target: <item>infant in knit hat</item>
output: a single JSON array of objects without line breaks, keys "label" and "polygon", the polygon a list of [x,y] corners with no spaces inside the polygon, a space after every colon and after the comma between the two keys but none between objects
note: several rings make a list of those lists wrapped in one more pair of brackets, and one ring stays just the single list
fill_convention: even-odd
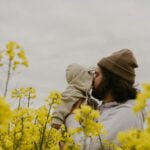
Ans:
[{"label": "infant in knit hat", "polygon": [[52,118],[52,127],[59,129],[61,125],[65,122],[65,118],[70,114],[74,105],[80,100],[81,100],[84,102],[86,101],[87,97],[87,93],[90,91],[92,84],[93,77],[92,74],[89,73],[88,69],[85,68],[79,65],[80,64],[73,64],[69,65],[66,70],[66,79],[68,83],[68,87],[66,89],[62,94],[62,104],[58,106],[54,112],[53,111]]}]

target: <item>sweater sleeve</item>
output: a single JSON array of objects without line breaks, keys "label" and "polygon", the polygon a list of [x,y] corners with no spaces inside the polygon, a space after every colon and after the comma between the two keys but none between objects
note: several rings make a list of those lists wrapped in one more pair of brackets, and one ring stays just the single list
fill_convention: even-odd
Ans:
[{"label": "sweater sleeve", "polygon": [[75,104],[81,99],[77,96],[72,94],[72,96],[70,96],[64,99],[62,99],[62,104],[56,107],[56,108],[52,114],[52,124],[60,124],[64,123],[65,119],[71,112],[73,108],[74,104]]}]

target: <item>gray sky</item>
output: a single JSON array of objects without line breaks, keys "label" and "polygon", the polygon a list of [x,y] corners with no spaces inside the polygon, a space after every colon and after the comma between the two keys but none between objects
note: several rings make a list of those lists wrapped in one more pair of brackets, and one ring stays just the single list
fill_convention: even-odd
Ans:
[{"label": "gray sky", "polygon": [[137,71],[137,82],[150,82],[150,71],[149,69],[150,63],[150,1],[148,0],[73,0],[0,0],[0,47],[3,48],[6,42],[12,40],[21,44],[26,51],[30,64],[30,68],[18,72],[12,79],[11,84],[14,87],[23,86],[33,86],[37,88],[40,97],[47,95],[48,91],[55,89],[62,90],[66,87],[65,74],[65,70],[68,64],[75,62],[87,66],[93,66],[104,56],[108,55],[117,50],[124,48],[128,48],[133,50],[139,64],[139,68]]}]

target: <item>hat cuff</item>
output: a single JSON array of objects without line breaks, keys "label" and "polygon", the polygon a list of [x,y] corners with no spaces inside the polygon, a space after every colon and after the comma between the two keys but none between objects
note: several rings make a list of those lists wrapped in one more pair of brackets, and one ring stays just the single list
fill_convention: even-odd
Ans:
[{"label": "hat cuff", "polygon": [[98,66],[103,67],[109,71],[128,81],[131,83],[134,83],[135,79],[135,74],[127,70],[118,64],[111,60],[105,57],[103,58],[98,62]]}]

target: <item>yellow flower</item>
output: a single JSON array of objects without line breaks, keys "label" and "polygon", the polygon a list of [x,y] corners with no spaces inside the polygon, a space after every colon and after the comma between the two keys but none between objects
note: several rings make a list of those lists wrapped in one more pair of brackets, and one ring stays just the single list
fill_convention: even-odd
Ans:
[{"label": "yellow flower", "polygon": [[5,138],[5,144],[7,149],[11,149],[13,145],[13,143],[10,138],[10,137],[7,136],[7,138]]},{"label": "yellow flower", "polygon": [[13,64],[13,68],[11,69],[16,70],[17,66],[21,64],[20,63],[19,61],[14,61]]},{"label": "yellow flower", "polygon": [[150,84],[142,84],[143,90],[143,92],[137,94],[136,101],[136,103],[134,107],[133,106],[133,111],[136,112],[138,112],[145,108],[147,105],[147,101],[150,97]]},{"label": "yellow flower", "polygon": [[14,49],[8,49],[6,52],[6,54],[12,62],[13,58],[14,59],[16,53],[15,53]]},{"label": "yellow flower", "polygon": [[150,92],[150,84],[146,83],[143,83],[142,86],[144,90],[144,92]]},{"label": "yellow flower", "polygon": [[92,108],[90,106],[86,105],[81,105],[81,111],[85,114],[83,115],[88,115],[92,112]]},{"label": "yellow flower", "polygon": [[36,89],[32,87],[29,87],[24,90],[26,90],[25,95],[27,98],[34,99],[37,97],[36,93]]},{"label": "yellow flower", "polygon": [[[10,41],[12,42],[8,42],[6,46],[7,50],[6,48],[6,54],[9,58],[9,61],[13,62],[12,63],[12,69],[15,70],[16,70],[16,69],[18,65],[22,65],[26,67],[27,67],[29,66],[26,55],[25,56],[25,51],[21,49],[20,45],[18,43],[14,42]],[[18,55],[18,59],[17,57]]]},{"label": "yellow flower", "polygon": [[16,42],[11,41],[6,44],[7,49],[10,49],[11,50],[15,48],[16,46]]},{"label": "yellow flower", "polygon": [[138,145],[139,141],[140,143],[140,137],[139,139],[140,135],[140,131],[136,129],[132,129],[134,130],[130,130],[125,132],[120,132],[118,135],[118,139],[120,143],[123,148],[132,149],[137,145]]},{"label": "yellow flower", "polygon": [[27,60],[24,60],[22,63],[22,65],[26,66],[24,67],[29,67],[29,64]]},{"label": "yellow flower", "polygon": [[25,88],[21,87],[22,88],[12,90],[11,97],[14,98],[20,99],[21,98],[29,98],[30,96],[30,99],[35,99],[36,97],[36,89],[32,87]]},{"label": "yellow flower", "polygon": [[20,50],[17,54],[20,59],[25,60],[26,58],[26,56],[24,50]]},{"label": "yellow flower", "polygon": [[24,50],[20,50],[17,54],[18,56],[22,61],[22,63],[19,63],[25,66],[26,67],[30,66],[29,65],[26,57],[25,52]]},{"label": "yellow flower", "polygon": [[11,111],[10,106],[6,101],[4,98],[5,97],[0,96],[0,126],[9,122],[11,118]]},{"label": "yellow flower", "polygon": [[20,88],[18,89],[13,89],[11,93],[11,97],[13,98],[20,99],[24,98],[25,96],[24,97],[25,89],[24,88]]},{"label": "yellow flower", "polygon": [[94,119],[100,117],[100,115],[99,111],[95,111],[97,110],[93,111],[92,111],[89,117],[92,119]]},{"label": "yellow flower", "polygon": [[17,48],[21,47],[19,46],[20,45],[15,42],[11,41],[6,44],[7,51],[6,49],[6,54],[9,58],[11,61],[15,58],[16,52],[15,52]]},{"label": "yellow flower", "polygon": [[51,91],[49,97],[49,98],[54,99],[61,99],[61,95],[60,92],[56,91]]},{"label": "yellow flower", "polygon": [[147,104],[146,103],[147,99],[145,98],[148,98],[144,95],[146,94],[140,93],[137,94],[136,103],[134,107],[133,106],[133,111],[136,112],[138,112],[145,108]]},{"label": "yellow flower", "polygon": [[62,103],[61,97],[62,97],[60,92],[56,91],[51,91],[49,94],[49,95],[45,100],[48,105],[56,104],[57,105]]},{"label": "yellow flower", "polygon": [[79,109],[77,109],[74,111],[75,115],[75,119],[80,123],[81,127],[77,128],[76,131],[78,132],[83,131],[83,132],[86,137],[91,136],[89,137],[96,136],[97,136],[103,133],[104,133],[104,128],[102,124],[98,122],[96,122],[96,118],[97,120],[100,116],[99,112],[94,110],[89,106],[85,105],[81,105],[81,108]]},{"label": "yellow flower", "polygon": [[[43,125],[45,124],[47,117],[48,111],[47,107],[43,106],[39,108],[36,112],[38,122]],[[49,121],[48,122],[52,121],[51,120],[50,116],[49,118]]]}]

